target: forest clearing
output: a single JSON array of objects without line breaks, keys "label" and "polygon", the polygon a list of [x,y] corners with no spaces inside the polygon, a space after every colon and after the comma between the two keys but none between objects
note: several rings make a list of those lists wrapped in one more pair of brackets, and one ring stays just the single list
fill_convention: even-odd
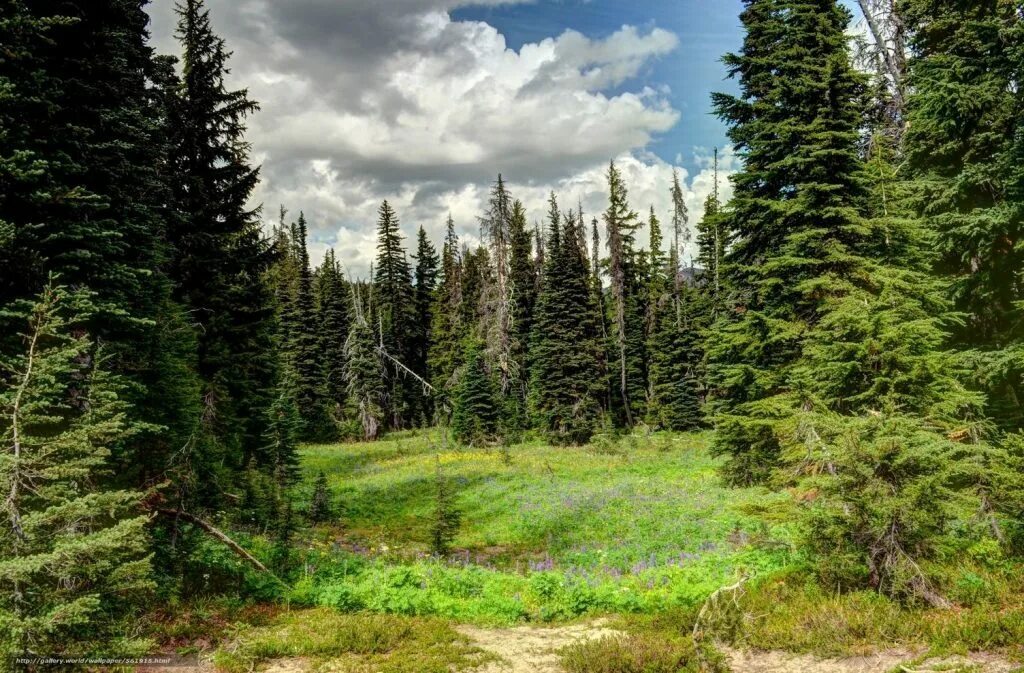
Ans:
[{"label": "forest clearing", "polygon": [[[943,592],[957,600],[957,611],[907,609],[872,592],[840,594],[818,587],[798,554],[793,537],[798,520],[794,498],[762,487],[734,489],[721,486],[705,433],[638,433],[621,437],[601,437],[592,445],[568,450],[533,441],[501,449],[444,448],[443,430],[397,433],[379,442],[305,446],[301,453],[306,486],[295,501],[295,514],[308,518],[318,474],[325,474],[330,495],[329,518],[293,541],[294,568],[284,602],[270,612],[247,613],[228,602],[201,603],[156,631],[181,652],[196,651],[189,632],[199,633],[204,666],[227,671],[448,671],[570,673],[700,671],[693,627],[703,605],[716,589],[748,578],[737,602],[714,616],[706,613],[698,642],[707,641],[710,670],[722,660],[736,673],[885,673],[904,669],[1007,673],[1024,669],[1024,603],[1020,598],[1024,565],[993,556],[990,548],[973,548],[930,571],[946,578]],[[460,520],[444,556],[431,549],[438,510],[438,466],[453,495],[449,504]],[[222,556],[223,573],[245,572],[252,585],[268,588],[261,576],[231,556]],[[245,541],[271,562],[273,535]],[[222,620],[217,639],[212,641],[206,625]]]}]

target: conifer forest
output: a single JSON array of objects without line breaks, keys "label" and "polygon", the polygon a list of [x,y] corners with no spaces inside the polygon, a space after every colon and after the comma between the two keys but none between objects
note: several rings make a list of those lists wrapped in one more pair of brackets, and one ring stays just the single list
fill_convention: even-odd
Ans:
[{"label": "conifer forest", "polygon": [[[151,37],[149,0],[0,0],[0,670],[135,670],[141,657],[204,671],[568,673],[1018,671],[1024,662],[1024,1],[1003,0],[737,0],[735,50],[716,54],[721,93],[700,92],[729,139],[705,164],[709,181],[694,209],[694,182],[673,168],[657,204],[642,202],[621,160],[603,160],[602,209],[588,211],[572,188],[551,191],[543,208],[518,185],[550,184],[496,164],[476,181],[488,190],[472,218],[457,210],[435,222],[407,221],[402,193],[374,202],[372,263],[360,268],[340,241],[327,246],[312,204],[259,202],[268,178],[250,131],[265,105],[232,77],[233,47],[205,0],[176,0],[173,53],[161,53]],[[681,72],[688,62],[669,54],[664,63]],[[574,101],[551,99],[551,116]],[[576,143],[598,142],[580,127]]]}]

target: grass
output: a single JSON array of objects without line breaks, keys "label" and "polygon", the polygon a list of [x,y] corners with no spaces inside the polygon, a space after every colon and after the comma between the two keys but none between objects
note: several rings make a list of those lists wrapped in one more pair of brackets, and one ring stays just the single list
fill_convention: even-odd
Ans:
[{"label": "grass", "polygon": [[[484,624],[561,620],[605,612],[648,612],[698,604],[712,591],[744,570],[762,572],[786,566],[785,526],[762,515],[786,505],[787,497],[760,489],[726,489],[716,477],[717,462],[707,455],[705,434],[638,435],[588,448],[555,448],[533,441],[510,448],[511,462],[495,451],[441,449],[443,442],[436,432],[394,435],[378,443],[306,446],[302,462],[311,480],[321,469],[327,475],[341,512],[336,524],[321,528],[307,545],[307,566],[315,570],[302,580],[294,598],[300,602],[328,604],[343,609],[449,617]],[[433,511],[435,457],[455,486],[464,521],[449,558],[437,559],[428,555],[429,517]]]},{"label": "grass", "polygon": [[[1024,658],[1024,574],[1021,563],[1004,558],[998,546],[970,548],[931,570],[939,589],[957,605],[949,611],[907,607],[869,591],[839,593],[822,588],[793,551],[792,496],[763,489],[728,489],[717,479],[718,462],[707,454],[708,434],[639,434],[580,448],[555,448],[531,440],[509,448],[510,461],[499,451],[445,449],[437,431],[395,434],[375,443],[305,446],[302,461],[310,485],[322,469],[332,488],[337,514],[333,522],[303,532],[296,542],[296,568],[288,601],[293,613],[257,613],[250,624],[222,637],[217,662],[224,671],[248,670],[269,659],[299,656],[341,671],[441,671],[471,666],[483,656],[449,626],[453,623],[499,626],[528,622],[559,622],[610,614],[624,636],[573,646],[560,652],[566,672],[623,673],[692,670],[711,653],[696,652],[689,636],[697,610],[711,592],[743,573],[754,576],[742,601],[742,626],[732,643],[755,649],[777,649],[828,657],[870,653],[889,648],[942,655],[987,650]],[[463,524],[448,558],[428,554],[429,522],[434,506],[435,459],[454,485]],[[249,536],[244,543],[267,559],[271,540]],[[297,512],[308,504],[311,488],[297,494]],[[239,561],[223,550],[225,567],[240,567]]]},{"label": "grass", "polygon": [[327,608],[284,613],[267,626],[241,628],[232,643],[218,650],[214,657],[215,667],[227,673],[247,673],[266,661],[293,658],[309,660],[311,670],[325,669],[339,673],[443,673],[477,667],[492,658],[471,645],[446,622],[435,619],[422,619],[373,614],[345,615]]}]

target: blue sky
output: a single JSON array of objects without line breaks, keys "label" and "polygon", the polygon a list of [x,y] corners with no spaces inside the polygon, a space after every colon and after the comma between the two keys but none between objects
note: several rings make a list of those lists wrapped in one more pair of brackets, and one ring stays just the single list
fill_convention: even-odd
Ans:
[{"label": "blue sky", "polygon": [[713,91],[735,91],[735,84],[725,78],[725,70],[720,60],[722,54],[740,47],[743,38],[739,18],[742,7],[740,0],[543,0],[537,3],[482,7],[460,8],[453,12],[453,19],[482,20],[494,26],[505,35],[509,47],[518,49],[524,44],[560,34],[567,29],[573,29],[593,38],[604,38],[628,23],[647,30],[656,26],[676,34],[681,43],[674,52],[649,64],[627,88],[636,88],[637,84],[658,87],[666,84],[671,89],[670,100],[682,116],[678,124],[670,131],[657,137],[649,148],[665,161],[672,162],[681,154],[682,165],[696,173],[693,148],[709,148],[726,144],[725,128],[712,113],[709,93]]}]

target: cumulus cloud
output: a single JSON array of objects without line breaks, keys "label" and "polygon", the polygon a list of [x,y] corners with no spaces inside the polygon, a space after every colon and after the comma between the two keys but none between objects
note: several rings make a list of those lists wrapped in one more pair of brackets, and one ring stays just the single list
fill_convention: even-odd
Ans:
[{"label": "cumulus cloud", "polygon": [[[307,212],[314,254],[333,246],[354,274],[365,274],[374,251],[375,210],[385,197],[398,209],[408,236],[421,224],[438,240],[449,211],[465,235],[473,235],[491,183],[501,171],[533,216],[541,217],[549,190],[557,191],[567,208],[581,201],[586,212],[598,214],[605,198],[604,175],[609,158],[618,158],[637,210],[653,205],[666,217],[672,166],[644,152],[652,137],[673,127],[681,119],[661,91],[647,87],[631,91],[628,85],[653,60],[673,52],[678,38],[667,30],[624,27],[598,40],[572,30],[512,50],[494,27],[482,22],[453,20],[449,12],[461,3],[457,0],[208,0],[214,25],[234,51],[231,85],[247,87],[263,109],[249,123],[255,158],[263,163],[263,181],[256,196],[274,214],[278,204]],[[152,9],[154,41],[159,50],[175,54],[170,0],[157,0]],[[699,214],[709,181],[703,172],[687,179],[690,212]],[[507,4],[501,0],[471,4]]]}]

